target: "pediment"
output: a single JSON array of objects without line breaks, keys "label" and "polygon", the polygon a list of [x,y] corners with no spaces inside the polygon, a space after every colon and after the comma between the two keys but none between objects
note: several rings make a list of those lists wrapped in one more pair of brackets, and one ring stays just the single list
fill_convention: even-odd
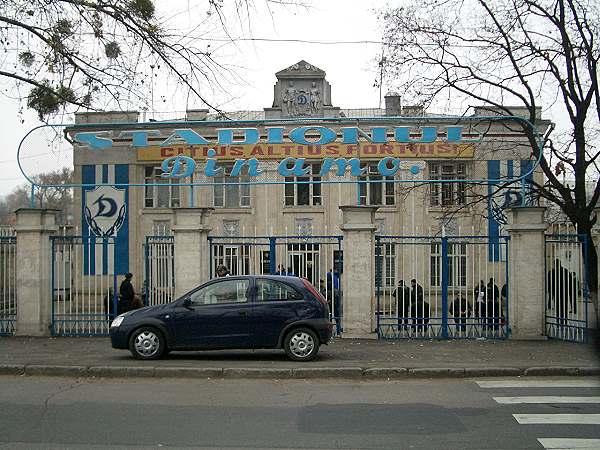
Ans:
[{"label": "pediment", "polygon": [[304,60],[300,61],[276,73],[276,76],[278,79],[283,78],[301,78],[305,77],[316,78],[325,78],[326,73],[319,68],[311,64]]}]

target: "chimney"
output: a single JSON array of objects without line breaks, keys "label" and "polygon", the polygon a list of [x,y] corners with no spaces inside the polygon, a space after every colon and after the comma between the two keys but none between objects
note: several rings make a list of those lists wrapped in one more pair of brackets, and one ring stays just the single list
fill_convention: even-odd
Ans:
[{"label": "chimney", "polygon": [[401,96],[395,93],[388,93],[385,97],[385,116],[400,116],[402,111],[402,100]]}]

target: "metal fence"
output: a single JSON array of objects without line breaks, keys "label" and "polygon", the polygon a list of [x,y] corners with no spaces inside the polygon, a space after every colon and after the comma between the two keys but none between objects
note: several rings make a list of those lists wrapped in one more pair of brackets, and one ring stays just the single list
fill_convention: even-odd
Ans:
[{"label": "metal fence", "polygon": [[14,334],[17,314],[16,289],[16,237],[11,235],[3,230],[0,233],[0,335],[10,335]]},{"label": "metal fence", "polygon": [[209,236],[210,258],[210,277],[214,276],[217,266],[222,264],[226,266],[232,275],[248,275],[267,274],[300,276],[308,279],[324,296],[328,301],[332,318],[337,322],[337,333],[342,332],[343,322],[341,278],[343,270],[342,236],[263,236],[247,237]]},{"label": "metal fence", "polygon": [[507,258],[509,241],[507,237],[468,236],[438,237],[426,236],[376,236],[375,280],[376,288],[376,325],[378,336],[385,339],[420,338],[424,339],[477,338],[506,339],[508,332],[508,281]]},{"label": "metal fence", "polygon": [[174,300],[175,285],[174,266],[174,236],[158,235],[160,236],[147,236],[144,246],[144,269],[145,277],[143,299],[145,305],[152,305],[165,304]]},{"label": "metal fence", "polygon": [[56,336],[84,336],[107,335],[110,323],[116,312],[118,295],[117,278],[114,272],[114,261],[115,247],[113,238],[103,238],[75,236],[52,236],[51,240],[52,268],[52,334]]},{"label": "metal fence", "polygon": [[587,333],[588,325],[588,308],[590,304],[588,287],[587,258],[588,244],[586,235],[570,234],[550,234],[545,236],[545,271],[546,275],[545,304],[545,323],[546,335],[550,338],[578,342],[586,342],[588,337]]}]

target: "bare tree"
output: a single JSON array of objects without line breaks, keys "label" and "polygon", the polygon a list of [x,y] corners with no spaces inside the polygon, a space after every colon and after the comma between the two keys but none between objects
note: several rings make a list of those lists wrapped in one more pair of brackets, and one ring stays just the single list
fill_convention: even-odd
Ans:
[{"label": "bare tree", "polygon": [[[35,182],[40,185],[54,185],[51,187],[39,188],[35,190],[34,197],[35,207],[54,209],[58,210],[57,219],[59,225],[66,225],[72,223],[73,217],[73,195],[72,188],[62,186],[72,183],[73,172],[68,167],[51,172],[38,174],[32,177]],[[15,221],[14,211],[19,208],[30,206],[31,200],[30,195],[32,187],[28,184],[23,184],[18,186],[11,192],[3,198],[0,198],[0,224],[5,225],[13,225]]]},{"label": "bare tree", "polygon": [[[393,80],[409,101],[431,106],[449,98],[466,112],[468,105],[476,104],[506,115],[513,115],[510,105],[525,108],[530,123],[538,121],[542,103],[555,115],[557,126],[548,127],[540,146],[534,133],[527,127],[521,127],[536,158],[541,157],[540,166],[544,176],[544,183],[533,183],[538,195],[557,205],[580,232],[588,237],[590,288],[595,299],[598,283],[597,262],[598,254],[590,234],[597,219],[592,212],[600,197],[598,136],[600,132],[600,89],[598,81],[600,6],[596,1],[561,0],[425,0],[408,7],[387,9],[379,14],[383,23],[386,55],[383,61],[387,78]],[[585,190],[592,181],[591,193]]]},{"label": "bare tree", "polygon": [[[196,39],[201,33],[213,33],[219,29],[228,35],[225,6],[238,10],[239,24],[246,15],[250,15],[253,4],[252,0],[235,0],[227,5],[221,0],[206,0],[198,1],[207,10],[193,15],[195,22],[192,30],[178,31],[175,10],[171,17],[159,17],[153,0],[0,0],[0,45],[4,51],[0,64],[0,77],[16,82],[14,88],[8,89],[11,95],[15,92],[18,98],[26,98],[27,106],[35,110],[41,119],[60,111],[66,106],[94,109],[116,108],[120,109],[144,107],[150,98],[148,87],[156,76],[170,76],[185,88],[185,92],[209,107],[214,107],[210,99],[211,90],[222,85],[221,80],[229,74],[224,62],[216,58],[211,47]],[[267,4],[298,4],[288,0],[262,0]]]}]

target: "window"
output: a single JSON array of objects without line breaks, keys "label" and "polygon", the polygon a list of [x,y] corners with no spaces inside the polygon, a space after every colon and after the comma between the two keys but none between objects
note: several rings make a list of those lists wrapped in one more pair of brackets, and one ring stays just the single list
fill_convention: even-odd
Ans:
[{"label": "window", "polygon": [[[219,175],[214,177],[213,202],[214,207],[229,208],[250,207],[250,184],[236,184],[239,183],[246,183],[250,181],[248,175],[230,176],[233,165],[230,164],[224,167],[223,171]],[[241,173],[247,173],[247,167],[242,169]]]},{"label": "window", "polygon": [[[431,206],[457,206],[465,204],[465,183],[457,182],[444,182],[442,183],[432,183],[430,186],[430,202]],[[457,180],[466,179],[466,163],[447,163],[433,162],[429,164],[429,178],[432,180]]]},{"label": "window", "polygon": [[339,274],[343,273],[343,250],[334,250],[333,253],[333,259],[334,271],[338,273]]},{"label": "window", "polygon": [[275,301],[298,300],[303,299],[303,296],[292,287],[284,283],[272,280],[266,280],[257,279],[257,301]]},{"label": "window", "polygon": [[318,284],[320,269],[320,244],[302,243],[297,244],[287,244],[287,259],[288,263],[287,272],[297,276],[307,278],[312,284]]},{"label": "window", "polygon": [[[150,208],[171,208],[180,206],[180,186],[145,186],[145,195],[144,206]],[[160,167],[146,166],[145,169],[145,184],[174,184],[179,183],[179,179],[161,177],[162,170]]]},{"label": "window", "polygon": [[269,274],[271,273],[270,266],[270,251],[268,250],[263,250],[260,252],[261,268],[261,274]]},{"label": "window", "polygon": [[384,266],[385,268],[384,273],[385,277],[385,281],[384,285],[387,287],[394,287],[396,284],[396,269],[396,244],[392,243],[385,243],[384,246]]},{"label": "window", "polygon": [[378,171],[378,163],[374,162],[370,162],[366,164],[367,171],[357,179],[361,182],[358,184],[359,194],[359,205],[385,205],[390,206],[395,204],[393,176],[381,176]]},{"label": "window", "polygon": [[226,266],[229,270],[231,275],[245,275],[250,274],[250,263],[251,259],[250,254],[251,245],[221,244],[213,244],[212,249],[213,247],[213,274],[216,273],[216,267],[222,264]]},{"label": "window", "polygon": [[236,303],[243,303],[248,301],[247,293],[249,284],[248,280],[222,280],[205,287],[193,293],[190,298],[192,305],[198,306],[219,304]]},{"label": "window", "polygon": [[[465,243],[448,243],[448,275],[449,287],[465,287],[467,284],[467,255],[466,250],[467,248]],[[432,286],[441,286],[442,282],[442,255],[440,242],[431,244],[430,267],[430,282]]]},{"label": "window", "polygon": [[321,163],[310,163],[310,172],[306,176],[294,177],[285,177],[285,182],[290,184],[285,184],[285,206],[318,206],[322,205],[321,177],[319,175],[321,168]]}]

